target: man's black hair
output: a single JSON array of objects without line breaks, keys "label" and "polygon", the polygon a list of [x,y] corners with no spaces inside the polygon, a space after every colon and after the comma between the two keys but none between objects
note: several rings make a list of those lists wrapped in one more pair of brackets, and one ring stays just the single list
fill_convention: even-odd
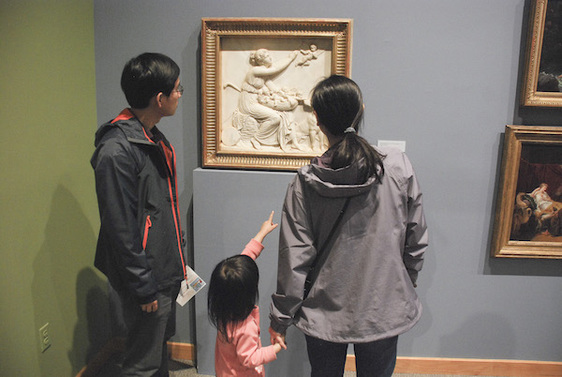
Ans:
[{"label": "man's black hair", "polygon": [[123,70],[121,80],[121,87],[129,104],[132,108],[143,109],[147,107],[151,98],[161,92],[168,96],[170,95],[180,74],[179,66],[168,56],[158,53],[144,53],[128,61]]}]

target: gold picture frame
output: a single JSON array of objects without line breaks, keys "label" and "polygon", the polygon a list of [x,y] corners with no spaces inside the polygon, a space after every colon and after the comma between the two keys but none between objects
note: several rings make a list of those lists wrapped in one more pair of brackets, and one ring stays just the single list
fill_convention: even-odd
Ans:
[{"label": "gold picture frame", "polygon": [[269,170],[296,170],[324,151],[327,144],[316,124],[309,101],[310,91],[319,80],[332,74],[351,75],[352,19],[216,18],[203,18],[201,35],[202,107],[202,167]]},{"label": "gold picture frame", "polygon": [[522,99],[522,105],[526,106],[549,107],[562,107],[562,1],[532,0],[532,5],[526,55],[526,65],[524,76]]},{"label": "gold picture frame", "polygon": [[551,258],[562,259],[562,127],[518,126],[506,125],[499,189],[495,217],[491,252],[493,257],[528,258]]}]

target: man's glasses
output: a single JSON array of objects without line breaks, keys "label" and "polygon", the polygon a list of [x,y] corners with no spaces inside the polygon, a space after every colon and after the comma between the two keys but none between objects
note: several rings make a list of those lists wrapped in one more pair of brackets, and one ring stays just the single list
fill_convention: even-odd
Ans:
[{"label": "man's glasses", "polygon": [[177,88],[177,89],[174,90],[180,93],[180,95],[183,95],[184,89],[182,85],[180,83]]}]

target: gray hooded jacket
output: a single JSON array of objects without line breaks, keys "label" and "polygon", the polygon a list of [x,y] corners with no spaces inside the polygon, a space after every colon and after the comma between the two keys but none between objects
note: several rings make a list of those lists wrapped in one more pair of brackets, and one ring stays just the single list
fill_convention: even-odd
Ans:
[{"label": "gray hooded jacket", "polygon": [[[300,170],[288,187],[281,220],[277,290],[272,296],[270,319],[272,329],[283,334],[289,326],[294,324],[307,335],[332,342],[347,343],[369,342],[398,335],[410,329],[420,319],[422,308],[414,288],[423,263],[423,256],[428,244],[428,235],[422,207],[422,196],[412,167],[406,155],[399,150],[390,149],[377,149],[384,157],[384,173],[381,183],[377,183],[374,176],[361,184],[355,184],[362,168],[359,163],[336,170],[329,168],[329,151]],[[307,298],[303,300],[303,290],[306,276],[317,254],[317,245],[322,245],[327,238],[347,197],[352,197],[337,230],[325,252],[330,251]]]}]

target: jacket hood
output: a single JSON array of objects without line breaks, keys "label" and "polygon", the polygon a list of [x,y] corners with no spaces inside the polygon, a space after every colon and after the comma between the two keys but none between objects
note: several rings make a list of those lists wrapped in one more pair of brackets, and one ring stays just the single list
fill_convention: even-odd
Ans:
[{"label": "jacket hood", "polygon": [[95,134],[95,147],[98,147],[106,133],[115,127],[119,127],[128,139],[148,141],[148,139],[140,123],[129,109],[124,109],[116,118],[106,123],[99,127]]},{"label": "jacket hood", "polygon": [[305,184],[309,186],[320,195],[326,197],[350,197],[362,194],[370,190],[373,186],[377,184],[375,176],[371,176],[365,181],[361,182],[363,179],[365,167],[364,160],[338,169],[333,169],[328,166],[331,161],[331,154],[328,150],[323,156],[314,158],[310,164],[301,168],[298,172],[304,180]]}]

